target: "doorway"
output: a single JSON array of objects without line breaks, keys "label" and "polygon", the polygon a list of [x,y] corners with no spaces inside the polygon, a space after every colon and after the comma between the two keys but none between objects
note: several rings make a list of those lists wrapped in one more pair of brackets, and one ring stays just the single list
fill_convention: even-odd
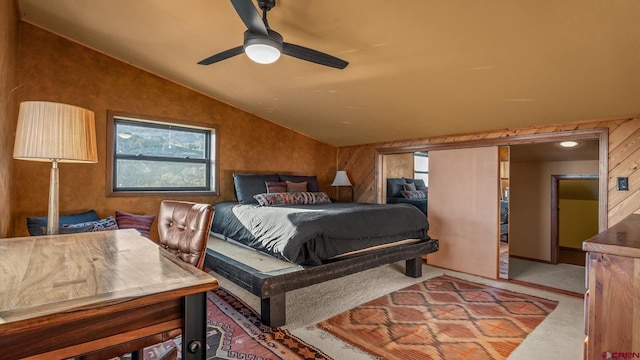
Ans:
[{"label": "doorway", "polygon": [[[511,260],[520,260],[532,263],[554,267],[550,261],[550,205],[549,190],[550,186],[549,175],[561,173],[573,174],[582,171],[580,164],[587,160],[594,160],[597,164],[595,172],[591,167],[584,174],[598,173],[600,179],[607,179],[607,164],[608,134],[607,129],[580,129],[548,133],[532,134],[525,131],[521,134],[509,134],[503,138],[468,140],[468,137],[450,137],[441,141],[428,142],[401,146],[385,146],[375,149],[375,178],[376,202],[385,203],[386,176],[384,160],[387,155],[420,151],[429,151],[489,146],[507,146],[521,148],[520,155],[529,157],[539,153],[527,147],[531,145],[557,143],[568,139],[582,143],[572,151],[561,151],[571,159],[563,159],[572,163],[562,167],[560,172],[555,166],[561,159],[537,166],[548,170],[543,179],[533,172],[536,165],[527,163],[532,159],[513,158],[513,153],[509,153],[509,189],[507,193],[509,201],[508,249]],[[607,181],[599,181],[599,230],[607,229],[607,198],[608,192]],[[585,146],[594,146],[596,150],[594,157],[583,158]],[[518,279],[518,274],[513,273],[509,263],[508,272],[511,279]],[[562,275],[553,274],[545,277],[542,281],[550,278],[561,279]],[[553,154],[559,152],[558,148],[546,147]],[[539,204],[543,196],[546,204]],[[532,280],[528,281],[523,279],[523,282],[536,283]],[[554,287],[554,284],[544,284],[548,287]],[[495,201],[498,213],[498,202]],[[546,158],[551,154],[544,154]],[[499,224],[494,225],[497,229]]]},{"label": "doorway", "polygon": [[598,175],[552,175],[551,194],[551,264],[562,263],[585,266],[585,254],[582,250],[582,241],[583,241],[598,233]]}]

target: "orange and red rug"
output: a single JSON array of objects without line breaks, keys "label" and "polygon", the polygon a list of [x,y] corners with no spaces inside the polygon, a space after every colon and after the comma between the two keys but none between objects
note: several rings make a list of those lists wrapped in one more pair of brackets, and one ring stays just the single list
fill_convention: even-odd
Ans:
[{"label": "orange and red rug", "polygon": [[319,323],[319,327],[360,348],[383,359],[467,359],[505,359],[556,307],[558,302],[479,284],[445,275],[430,279],[381,297]]},{"label": "orange and red rug", "polygon": [[[284,329],[268,327],[262,324],[259,317],[253,309],[226,290],[221,288],[215,291],[207,293],[207,359],[215,360],[228,359],[251,359],[258,360],[279,359],[332,360],[319,350],[307,344]],[[150,347],[144,349],[144,360],[150,360],[159,358],[172,348],[181,349],[181,337]]]}]

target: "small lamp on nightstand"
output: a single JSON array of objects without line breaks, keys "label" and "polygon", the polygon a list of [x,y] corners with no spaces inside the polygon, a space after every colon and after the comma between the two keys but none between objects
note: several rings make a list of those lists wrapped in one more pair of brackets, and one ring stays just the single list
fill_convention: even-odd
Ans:
[{"label": "small lamp on nightstand", "polygon": [[337,171],[333,182],[330,186],[343,187],[350,187],[351,189],[351,202],[355,201],[354,200],[354,193],[352,184],[349,179],[347,175],[346,171]]}]

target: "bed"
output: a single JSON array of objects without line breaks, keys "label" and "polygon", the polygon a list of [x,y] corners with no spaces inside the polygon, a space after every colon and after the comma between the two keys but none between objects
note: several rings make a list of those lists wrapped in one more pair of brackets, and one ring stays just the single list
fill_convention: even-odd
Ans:
[{"label": "bed", "polygon": [[[424,214],[415,207],[405,204],[390,205],[345,203],[330,203],[325,194],[318,192],[315,177],[286,177],[285,181],[278,175],[233,175],[238,202],[224,202],[215,205],[213,224],[205,262],[206,266],[261,298],[261,317],[264,324],[275,327],[284,325],[286,321],[285,294],[289,291],[397,261],[405,261],[405,275],[419,278],[422,274],[422,255],[438,251],[438,241],[428,237],[428,223]],[[287,183],[306,183],[306,189],[317,191],[272,193],[273,203],[264,202],[260,194],[268,194],[269,183]],[[272,189],[281,191],[285,188]]]}]

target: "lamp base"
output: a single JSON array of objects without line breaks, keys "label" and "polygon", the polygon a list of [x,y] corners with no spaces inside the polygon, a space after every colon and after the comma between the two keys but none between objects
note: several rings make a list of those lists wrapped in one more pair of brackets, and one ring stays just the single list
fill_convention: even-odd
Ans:
[{"label": "lamp base", "polygon": [[58,162],[55,160],[53,160],[50,175],[49,198],[48,207],[47,230],[47,235],[54,235],[59,233],[59,179]]}]

